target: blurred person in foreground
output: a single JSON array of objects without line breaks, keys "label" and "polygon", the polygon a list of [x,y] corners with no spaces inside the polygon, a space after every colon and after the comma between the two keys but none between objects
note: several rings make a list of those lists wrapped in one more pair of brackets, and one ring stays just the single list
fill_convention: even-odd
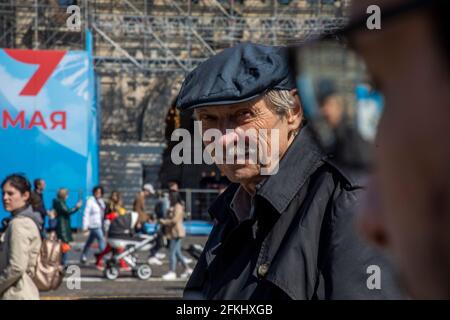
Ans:
[{"label": "blurred person in foreground", "polygon": [[[333,155],[347,171],[351,170],[357,172],[363,172],[372,154],[370,144],[362,138],[358,131],[352,126],[347,125],[350,121],[345,110],[345,99],[334,87],[333,83],[325,79],[320,82],[319,96],[318,100],[320,112],[325,122],[331,129],[335,140],[332,149],[328,152]],[[360,157],[354,157],[356,153],[360,154]]]},{"label": "blurred person in foreground", "polygon": [[[418,1],[406,0],[390,0],[376,1],[360,0],[353,2],[351,9],[351,24],[359,24],[359,28],[354,28],[350,35],[351,44],[363,57],[379,91],[383,93],[385,101],[385,109],[379,124],[375,157],[377,174],[371,184],[366,205],[360,220],[360,226],[365,235],[375,243],[389,250],[400,270],[399,274],[412,297],[419,298],[441,298],[450,299],[450,215],[450,145],[448,140],[450,136],[450,23],[448,17],[450,2],[435,0]],[[381,30],[369,30],[365,28],[366,8],[373,3],[381,7]]]},{"label": "blurred person in foreground", "polygon": [[69,208],[66,201],[68,197],[69,193],[67,188],[60,188],[57,193],[57,197],[53,201],[53,209],[55,213],[57,223],[56,227],[56,231],[57,239],[61,240],[62,244],[62,265],[66,267],[67,253],[70,249],[70,243],[73,242],[71,222],[71,215],[78,211],[82,205],[82,200],[79,200],[74,208]]},{"label": "blurred person in foreground", "polygon": [[41,237],[40,233],[43,226],[43,221],[39,212],[33,211],[31,203],[31,184],[23,175],[14,174],[5,178],[1,184],[3,205],[5,210],[11,213],[12,217],[5,232],[0,239],[0,299],[11,300],[39,300],[39,292],[33,280],[35,274],[35,270],[41,246]]},{"label": "blurred person in foreground", "polygon": [[[389,265],[382,255],[359,239],[353,225],[354,209],[363,190],[360,182],[333,162],[316,144],[307,126],[302,125],[303,113],[296,88],[295,78],[289,68],[286,48],[266,46],[246,43],[224,50],[203,63],[188,75],[183,84],[177,99],[177,107],[183,110],[193,109],[204,130],[217,129],[220,135],[217,141],[222,147],[239,142],[246,130],[255,129],[259,133],[266,129],[279,138],[273,142],[265,136],[261,137],[268,151],[278,147],[279,156],[268,163],[254,163],[247,160],[242,164],[216,164],[232,183],[214,202],[209,211],[215,223],[204,250],[185,288],[184,297],[192,299],[385,299],[402,297],[394,283]],[[383,270],[380,290],[370,290],[367,285],[369,265],[379,265]],[[278,163],[278,172],[263,173],[263,169]],[[204,141],[206,147],[212,142]]]}]

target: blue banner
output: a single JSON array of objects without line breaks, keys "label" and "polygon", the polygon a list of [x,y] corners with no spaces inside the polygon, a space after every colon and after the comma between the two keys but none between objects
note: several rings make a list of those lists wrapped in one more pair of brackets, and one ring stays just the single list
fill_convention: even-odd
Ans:
[{"label": "blue banner", "polygon": [[[8,174],[20,172],[25,174],[31,181],[37,178],[45,179],[47,185],[44,195],[45,206],[49,209],[58,189],[62,187],[69,189],[68,205],[73,207],[79,198],[85,199],[90,194],[92,187],[98,183],[98,138],[96,97],[92,63],[88,53],[83,51],[27,50],[0,49],[0,179],[3,180]],[[72,227],[80,227],[82,209],[72,216]],[[8,215],[1,205],[0,212],[0,219]]]}]

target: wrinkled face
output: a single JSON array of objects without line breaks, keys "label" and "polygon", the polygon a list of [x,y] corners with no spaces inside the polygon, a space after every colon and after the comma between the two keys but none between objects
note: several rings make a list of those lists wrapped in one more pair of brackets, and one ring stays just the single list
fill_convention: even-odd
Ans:
[{"label": "wrinkled face", "polygon": [[[275,113],[273,108],[264,98],[258,98],[251,101],[232,105],[213,106],[209,106],[196,109],[196,114],[197,118],[202,124],[202,133],[209,129],[218,129],[221,134],[218,142],[224,149],[223,153],[225,156],[225,149],[228,144],[238,143],[239,139],[245,139],[246,143],[245,163],[239,164],[234,156],[234,163],[230,164],[229,163],[217,164],[222,173],[226,175],[229,180],[236,183],[246,183],[260,179],[260,163],[249,161],[248,147],[251,145],[248,140],[253,138],[266,145],[266,153],[270,155],[274,148],[278,148],[279,158],[283,155],[287,149],[290,142],[290,133],[299,127],[301,119],[299,104],[295,111],[287,116],[281,116]],[[245,138],[245,134],[250,129],[254,129],[252,133],[261,133],[261,135],[248,135],[252,137]],[[274,142],[272,138],[273,130],[277,130],[279,138]],[[213,141],[204,141],[206,147]],[[226,129],[232,129],[232,132],[227,133]]]},{"label": "wrinkled face", "polygon": [[17,188],[13,187],[9,182],[4,185],[3,190],[3,197],[2,197],[4,209],[9,212],[11,212],[15,210],[23,207],[26,206],[28,200],[30,196],[30,192],[25,192],[23,195]]},{"label": "wrinkled face", "polygon": [[[396,21],[385,23],[381,31],[361,33],[355,36],[356,47],[365,59],[372,74],[385,99],[385,110],[379,125],[376,150],[377,176],[369,195],[376,203],[368,203],[361,219],[360,224],[367,237],[388,247],[400,269],[399,273],[413,297],[426,298],[450,298],[450,233],[448,229],[450,225],[450,150],[448,140],[450,136],[450,111],[449,78],[445,71],[447,67],[443,53],[436,43],[431,20],[425,13],[417,12],[403,15]],[[369,4],[370,1],[358,1],[358,5]]]}]

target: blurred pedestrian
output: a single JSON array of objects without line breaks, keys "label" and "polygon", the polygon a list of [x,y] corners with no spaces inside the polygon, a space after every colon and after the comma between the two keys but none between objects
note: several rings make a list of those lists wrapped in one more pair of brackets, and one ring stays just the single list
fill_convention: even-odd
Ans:
[{"label": "blurred pedestrian", "polygon": [[[173,180],[168,182],[169,196],[168,194],[170,207],[172,207],[172,203],[180,203],[183,207],[183,209],[185,209],[185,204],[184,200],[183,200],[179,190],[179,184],[177,181]],[[180,250],[183,260],[188,264],[192,263],[192,259],[187,257],[183,255],[181,251]],[[184,210],[183,211],[183,218],[185,219],[187,215],[186,211]]]},{"label": "blurred pedestrian", "polygon": [[[328,82],[326,78],[321,81],[321,90],[319,90],[319,110],[330,131],[333,138],[332,146],[328,152],[333,155],[337,162],[346,167],[346,170],[355,170],[359,172],[363,171],[370,158],[372,157],[370,144],[362,138],[354,126],[348,125],[351,121],[345,111],[345,98],[334,88],[332,83]],[[355,155],[360,155],[359,157]]]},{"label": "blurred pedestrian", "polygon": [[41,244],[41,239],[40,232],[43,226],[43,222],[40,213],[33,211],[31,204],[31,184],[23,175],[14,174],[5,178],[1,184],[3,205],[5,210],[11,213],[12,217],[5,232],[0,239],[0,299],[14,299],[39,300],[39,292],[33,280],[34,275]]},{"label": "blurred pedestrian", "polygon": [[[96,255],[96,261],[103,261],[106,255],[112,252],[113,255],[122,253],[125,248],[120,246],[114,248],[110,245],[109,240],[111,233],[111,226],[113,226],[124,217],[128,215],[127,213],[120,215],[114,212],[107,215],[107,218],[105,219],[105,223],[107,222],[109,226],[105,233],[106,237],[105,238],[106,245],[105,249]],[[120,269],[123,271],[129,271],[130,268],[124,259],[120,259],[119,262]],[[137,212],[136,214],[136,222],[137,220]]]},{"label": "blurred pedestrian", "polygon": [[[121,195],[118,191],[112,191],[109,200],[106,205],[106,208],[104,222],[104,230],[106,246],[105,249],[98,254],[96,254],[96,260],[101,261],[105,258],[103,257],[113,251],[113,254],[120,253],[123,251],[123,248],[119,248],[113,249],[108,242],[109,232],[110,227],[114,221],[118,218],[127,214],[126,210],[123,206]],[[119,263],[121,270],[126,271],[130,270],[130,268],[123,259],[120,259]]]},{"label": "blurred pedestrian", "polygon": [[133,211],[138,213],[139,215],[139,223],[142,224],[148,221],[150,217],[150,216],[145,210],[145,199],[155,195],[155,191],[153,187],[150,183],[148,183],[143,186],[141,191],[136,195],[133,205]]},{"label": "blurred pedestrian", "polygon": [[184,215],[184,207],[183,203],[178,196],[176,192],[172,192],[169,197],[171,206],[169,211],[168,218],[160,219],[159,223],[165,227],[167,237],[169,241],[169,272],[163,275],[161,279],[168,280],[173,280],[177,278],[176,270],[177,262],[180,262],[184,268],[184,272],[180,276],[181,278],[185,278],[189,277],[192,271],[182,254],[181,250],[182,246],[182,239],[187,235],[183,225]]},{"label": "blurred pedestrian", "polygon": [[[159,265],[163,264],[161,260],[165,258],[165,254],[159,251],[164,247],[166,241],[165,236],[165,227],[159,224],[157,227],[157,236],[155,246],[151,248],[149,257],[148,262],[150,264]],[[156,220],[162,219],[166,217],[170,206],[169,193],[165,192],[158,192],[158,199],[155,205],[155,216]]]},{"label": "blurred pedestrian", "polygon": [[159,219],[165,218],[170,207],[170,203],[169,194],[168,192],[159,192],[157,201],[155,205],[155,214],[158,220]]},{"label": "blurred pedestrian", "polygon": [[112,191],[111,195],[106,204],[106,206],[103,224],[104,231],[105,237],[106,238],[111,221],[115,219],[119,216],[125,214],[126,212],[125,207],[124,209],[121,194],[117,191]]},{"label": "blurred pedestrian", "polygon": [[[103,224],[104,214],[106,207],[103,198],[103,187],[99,186],[93,187],[93,196],[89,197],[87,201],[85,209],[83,215],[83,226],[82,228],[84,232],[88,232],[88,237],[84,246],[82,254],[80,260],[81,263],[85,264],[87,261],[87,256],[91,245],[96,241],[98,242],[99,251],[102,252],[106,246],[103,228]],[[97,258],[96,263],[96,267],[101,270],[103,269],[103,260]]]},{"label": "blurred pedestrian", "polygon": [[[46,184],[44,179],[38,178],[33,181],[34,189],[31,194],[32,200],[33,209],[35,212],[39,212],[43,221],[44,226],[45,226],[45,218],[49,215],[48,214],[45,204],[43,196],[44,189],[45,191]],[[41,230],[42,236],[44,239],[46,236],[45,231],[45,227]]]},{"label": "blurred pedestrian", "polygon": [[45,217],[47,216],[47,212],[45,204],[43,197],[43,193],[45,189],[46,185],[45,180],[44,180],[40,178],[34,180],[33,184],[34,186],[34,190],[32,191],[33,203],[33,210],[40,213],[43,220],[45,221]]},{"label": "blurred pedestrian", "polygon": [[64,188],[60,188],[57,193],[57,197],[53,201],[52,207],[55,213],[57,223],[56,228],[56,233],[57,237],[62,243],[62,265],[66,267],[67,254],[70,249],[70,244],[73,240],[72,234],[71,219],[71,215],[78,211],[82,205],[82,200],[79,200],[74,208],[69,208],[66,201],[68,197],[69,193],[68,189]]},{"label": "blurred pedestrian", "polygon": [[126,210],[123,205],[123,201],[121,195],[119,191],[112,191],[109,200],[107,201],[105,213],[106,215],[110,213],[116,213],[120,215],[126,214]]},{"label": "blurred pedestrian", "polygon": [[52,207],[52,210],[48,210],[47,212],[48,221],[47,234],[47,238],[52,239],[54,239],[56,236],[57,238],[56,234],[57,224],[58,222],[56,218],[56,213],[54,209]]},{"label": "blurred pedestrian", "polygon": [[[116,215],[115,218],[110,221],[110,227],[108,231],[108,239],[106,248],[96,257],[103,260],[105,255],[111,252],[115,255],[123,253],[127,244],[126,241],[134,236],[135,232],[140,230],[141,226],[138,220],[138,212],[127,212],[121,215]],[[122,271],[130,271],[131,267],[127,263],[123,258],[119,260],[119,266]]]}]

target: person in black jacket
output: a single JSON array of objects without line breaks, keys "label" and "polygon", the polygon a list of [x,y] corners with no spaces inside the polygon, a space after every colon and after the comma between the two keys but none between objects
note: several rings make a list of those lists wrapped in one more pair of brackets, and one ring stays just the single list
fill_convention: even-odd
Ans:
[{"label": "person in black jacket", "polygon": [[[223,162],[215,152],[211,153],[220,169],[232,183],[215,201],[209,211],[215,223],[204,250],[185,288],[184,297],[190,299],[391,299],[403,297],[393,278],[393,272],[385,257],[359,239],[353,224],[354,210],[363,191],[362,177],[347,172],[334,163],[333,158],[322,152],[307,127],[302,125],[303,115],[293,76],[287,67],[287,49],[246,43],[227,49],[203,63],[185,79],[177,99],[177,107],[182,110],[195,109],[195,115],[201,122],[202,130],[218,129],[220,147],[226,147],[237,142],[248,129],[270,130],[266,146],[268,150],[278,150],[279,157],[270,158],[269,162],[252,162],[247,158],[244,164]],[[214,142],[203,141],[208,146]],[[273,140],[276,131],[279,138]]]},{"label": "person in black jacket", "polygon": [[[39,212],[43,221],[44,225],[45,226],[45,219],[48,215],[43,196],[43,192],[44,192],[46,185],[45,180],[38,178],[33,181],[34,189],[31,194],[32,204],[33,209],[35,212]],[[46,236],[45,227],[44,227],[41,231],[41,234],[42,238],[46,238]]]},{"label": "person in black jacket", "polygon": [[39,178],[33,181],[34,189],[32,193],[33,201],[33,209],[41,214],[41,218],[44,220],[47,215],[47,210],[44,202],[43,195],[44,190],[46,185],[44,180]]}]

